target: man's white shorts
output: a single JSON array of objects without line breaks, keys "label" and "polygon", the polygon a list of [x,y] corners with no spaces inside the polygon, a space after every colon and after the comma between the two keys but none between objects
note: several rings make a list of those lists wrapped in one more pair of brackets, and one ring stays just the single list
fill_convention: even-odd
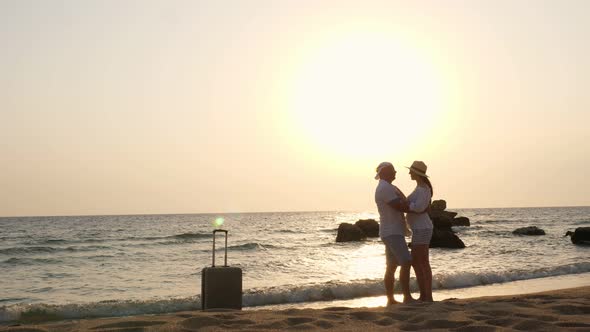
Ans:
[{"label": "man's white shorts", "polygon": [[391,235],[383,238],[382,241],[384,242],[385,246],[386,259],[387,265],[403,265],[411,262],[411,256],[407,244],[403,235]]}]

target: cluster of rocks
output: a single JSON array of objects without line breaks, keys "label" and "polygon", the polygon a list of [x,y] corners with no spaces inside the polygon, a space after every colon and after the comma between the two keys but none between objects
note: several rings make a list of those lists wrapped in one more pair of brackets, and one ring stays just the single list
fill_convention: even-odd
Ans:
[{"label": "cluster of rocks", "polygon": [[463,242],[455,233],[452,228],[454,226],[470,226],[470,220],[466,217],[457,217],[457,212],[446,211],[446,201],[442,200],[436,200],[431,203],[430,211],[428,212],[434,226],[432,238],[430,244],[431,248],[443,247],[444,248],[465,248],[465,244]]},{"label": "cluster of rocks", "polygon": [[378,222],[372,219],[367,219],[363,220],[361,219],[354,224],[346,223],[342,223],[339,225],[337,237],[335,242],[340,242],[359,241],[364,240],[368,237],[379,237],[379,226]]},{"label": "cluster of rocks", "polygon": [[[457,216],[457,212],[446,211],[446,201],[442,200],[436,200],[432,202],[428,213],[433,223],[433,235],[430,244],[430,248],[465,248],[465,245],[452,228],[458,226],[470,226],[470,220],[466,217]],[[372,219],[361,219],[354,224],[346,223],[341,223],[338,228],[336,242],[362,241],[368,238],[372,238],[379,237],[379,223]],[[578,227],[574,232],[568,231],[565,236],[570,236],[572,243],[580,245],[590,245],[590,227]],[[529,226],[514,230],[512,234],[522,236],[531,236],[546,235],[545,231],[535,226]]]},{"label": "cluster of rocks", "polygon": [[[465,244],[455,233],[452,228],[454,226],[470,226],[470,222],[468,218],[464,217],[458,217],[456,212],[446,211],[446,201],[442,200],[436,200],[431,203],[429,214],[434,226],[433,235],[430,244],[431,248],[439,247],[450,248],[464,248]],[[339,225],[336,242],[360,241],[370,237],[379,237],[379,226],[378,222],[372,219],[358,220],[355,224],[343,223]]]}]

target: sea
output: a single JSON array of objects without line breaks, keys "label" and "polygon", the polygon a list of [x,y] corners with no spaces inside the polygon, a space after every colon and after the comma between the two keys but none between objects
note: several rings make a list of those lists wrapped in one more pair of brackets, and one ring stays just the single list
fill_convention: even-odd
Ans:
[{"label": "sea", "polygon": [[[57,318],[70,319],[164,313],[200,309],[201,275],[203,268],[212,265],[213,243],[213,229],[227,229],[227,264],[243,270],[243,304],[246,310],[276,305],[320,303],[326,306],[337,301],[383,296],[385,290],[382,281],[385,265],[384,246],[378,238],[359,242],[335,243],[339,223],[353,223],[360,219],[378,218],[376,212],[338,212],[306,212],[207,214],[37,217],[0,217],[0,323],[29,319]],[[590,246],[574,246],[564,232],[590,225],[590,207],[448,209],[470,219],[471,226],[453,228],[466,245],[464,249],[434,248],[430,250],[434,291],[449,294],[487,285],[550,277],[579,277],[588,279],[590,275]],[[225,264],[225,235],[217,232],[215,256],[217,266]],[[545,236],[519,236],[512,233],[515,228],[536,226],[546,231]],[[417,285],[412,272],[411,288],[416,291]]]}]

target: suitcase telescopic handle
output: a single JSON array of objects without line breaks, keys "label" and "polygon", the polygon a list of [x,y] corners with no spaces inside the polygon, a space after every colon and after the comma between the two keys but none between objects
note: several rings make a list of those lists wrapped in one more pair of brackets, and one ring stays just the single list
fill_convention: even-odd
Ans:
[{"label": "suitcase telescopic handle", "polygon": [[212,262],[212,266],[215,267],[215,248],[216,248],[215,244],[215,240],[216,236],[215,236],[217,232],[221,232],[225,233],[225,252],[224,263],[224,267],[227,267],[227,245],[228,231],[226,230],[221,229],[217,229],[213,231],[213,249]]}]

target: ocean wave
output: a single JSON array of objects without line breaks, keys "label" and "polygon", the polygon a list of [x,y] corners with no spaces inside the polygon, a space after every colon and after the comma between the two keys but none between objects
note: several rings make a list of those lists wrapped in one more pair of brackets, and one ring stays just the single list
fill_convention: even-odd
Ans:
[{"label": "ocean wave", "polygon": [[28,245],[41,245],[45,244],[62,245],[69,245],[93,243],[125,242],[136,241],[150,241],[155,242],[163,240],[173,240],[177,243],[182,242],[191,242],[196,240],[212,238],[212,233],[194,233],[189,232],[172,235],[160,236],[155,236],[108,238],[103,238],[69,239],[70,240],[62,239],[33,239],[22,243]]},{"label": "ocean wave", "polygon": [[[383,295],[385,291],[382,279],[364,279],[347,282],[331,281],[322,283],[291,286],[293,285],[266,288],[252,289],[246,291],[243,297],[243,305],[248,307],[292,303],[323,301],[357,298],[371,296]],[[414,280],[413,287],[418,287]]]},{"label": "ocean wave", "polygon": [[590,272],[590,262],[582,262],[580,263],[570,264],[544,268],[529,270],[520,270],[516,269],[507,271],[479,272],[478,273],[472,272],[448,273],[440,273],[433,277],[433,289],[445,289],[462,288],[515,281],[574,274],[585,273]]},{"label": "ocean wave", "polygon": [[108,246],[71,246],[63,249],[64,251],[73,252],[87,252],[92,251],[113,249],[112,247]]},{"label": "ocean wave", "polygon": [[73,241],[70,241],[62,239],[53,239],[41,238],[32,236],[29,236],[25,237],[13,237],[9,239],[12,240],[25,240],[19,242],[23,244],[24,245],[34,246],[51,245],[55,245],[64,244]]},{"label": "ocean wave", "polygon": [[463,233],[469,233],[473,235],[488,237],[498,237],[509,238],[514,237],[514,235],[511,230],[505,229],[507,230],[478,230],[475,232],[469,232],[469,228]]},{"label": "ocean wave", "polygon": [[0,249],[0,254],[7,255],[15,255],[35,253],[44,253],[53,252],[57,250],[56,248],[50,247],[39,246],[35,246],[33,247],[15,247]]},{"label": "ocean wave", "polygon": [[67,243],[68,241],[64,239],[46,239],[42,241],[44,242],[42,243],[53,244],[51,243],[56,244]]},{"label": "ocean wave", "polygon": [[188,232],[186,233],[182,233],[173,235],[163,236],[134,237],[128,237],[120,239],[116,239],[116,241],[153,241],[168,240],[173,239],[175,240],[186,241],[186,242],[195,240],[212,238],[212,233],[194,233]]},{"label": "ocean wave", "polygon": [[112,255],[95,255],[93,256],[86,257],[89,259],[96,259],[113,258],[117,256]]},{"label": "ocean wave", "polygon": [[188,232],[190,233],[184,233],[166,237],[165,238],[185,239],[189,240],[190,239],[205,239],[212,238],[213,234],[211,233],[192,233]]},{"label": "ocean wave", "polygon": [[299,234],[303,232],[300,231],[297,231],[292,229],[279,229],[281,230],[277,230],[274,232],[279,233],[295,234]]},{"label": "ocean wave", "polygon": [[[165,299],[157,299],[141,301],[137,300],[117,300],[80,304],[51,305],[43,304],[20,304],[0,306],[0,323],[15,321],[29,321],[124,316],[148,314],[158,314],[201,309],[200,294],[192,297]],[[248,289],[243,292],[243,306],[248,307],[304,302],[341,300],[372,296],[383,295],[385,291],[381,277],[377,279],[365,279],[346,282],[342,281],[332,281],[321,283]],[[433,289],[437,290],[472,287],[497,283],[590,272],[590,262],[579,263],[526,271],[522,270],[500,271],[478,273],[474,272],[468,272],[449,274],[435,274],[433,282]],[[412,279],[410,286],[413,291],[417,290],[416,280]],[[396,282],[396,289],[401,285]]]},{"label": "ocean wave", "polygon": [[25,298],[0,298],[0,303],[4,302],[8,302],[23,301],[28,300]]},{"label": "ocean wave", "polygon": [[0,265],[9,265],[13,266],[18,265],[31,265],[52,264],[57,264],[62,263],[62,261],[58,259],[48,258],[21,258],[13,257],[11,258],[0,262]]},{"label": "ocean wave", "polygon": [[230,246],[229,245],[228,250],[235,250],[239,251],[246,250],[266,250],[272,248],[278,248],[278,246],[276,246],[268,244],[263,244],[255,242],[251,242],[253,243],[249,243],[238,245]]},{"label": "ocean wave", "polygon": [[[269,244],[265,244],[254,242],[237,245],[228,246],[228,251],[234,251],[257,250],[265,250],[273,248],[286,248],[284,247]],[[167,241],[152,242],[146,243],[145,242],[139,243],[125,244],[121,246],[128,247],[142,247],[163,246],[184,244],[187,242],[175,240],[169,240]],[[193,251],[195,252],[210,252],[211,250],[209,246],[207,249],[199,249]],[[223,244],[218,244],[216,249],[220,251],[223,250]]]},{"label": "ocean wave", "polygon": [[[243,301],[245,306],[256,306],[303,302],[340,300],[371,296],[384,295],[383,280],[379,279],[366,279],[347,282],[331,281],[326,283],[296,286],[266,288],[250,290],[244,293]],[[478,273],[465,272],[452,274],[438,274],[433,276],[433,289],[437,290],[472,287],[514,281],[590,272],[590,262],[571,264],[548,268],[532,270],[514,270],[503,272],[499,271]],[[418,291],[418,285],[413,277],[410,284],[411,291]],[[396,290],[400,291],[400,283],[395,283]]]},{"label": "ocean wave", "polygon": [[34,322],[69,319],[108,317],[127,316],[147,314],[157,314],[201,309],[200,296],[180,299],[162,299],[143,301],[128,300],[118,301],[105,301],[81,304],[50,305],[46,304],[21,304],[6,306],[0,306],[0,323],[16,321],[27,322]]},{"label": "ocean wave", "polygon": [[112,249],[111,247],[105,246],[81,246],[59,247],[33,246],[29,247],[15,247],[0,249],[0,254],[7,255],[23,255],[43,253],[66,252],[79,252],[94,251],[108,249]]},{"label": "ocean wave", "polygon": [[507,219],[487,219],[483,220],[480,220],[472,221],[473,224],[489,224],[504,223],[508,224],[515,223],[522,223],[522,220],[518,220],[512,219],[513,220]]},{"label": "ocean wave", "polygon": [[30,239],[33,237],[30,235],[12,235],[8,236],[2,236],[0,237],[0,241],[7,240],[15,240],[26,239]]}]

